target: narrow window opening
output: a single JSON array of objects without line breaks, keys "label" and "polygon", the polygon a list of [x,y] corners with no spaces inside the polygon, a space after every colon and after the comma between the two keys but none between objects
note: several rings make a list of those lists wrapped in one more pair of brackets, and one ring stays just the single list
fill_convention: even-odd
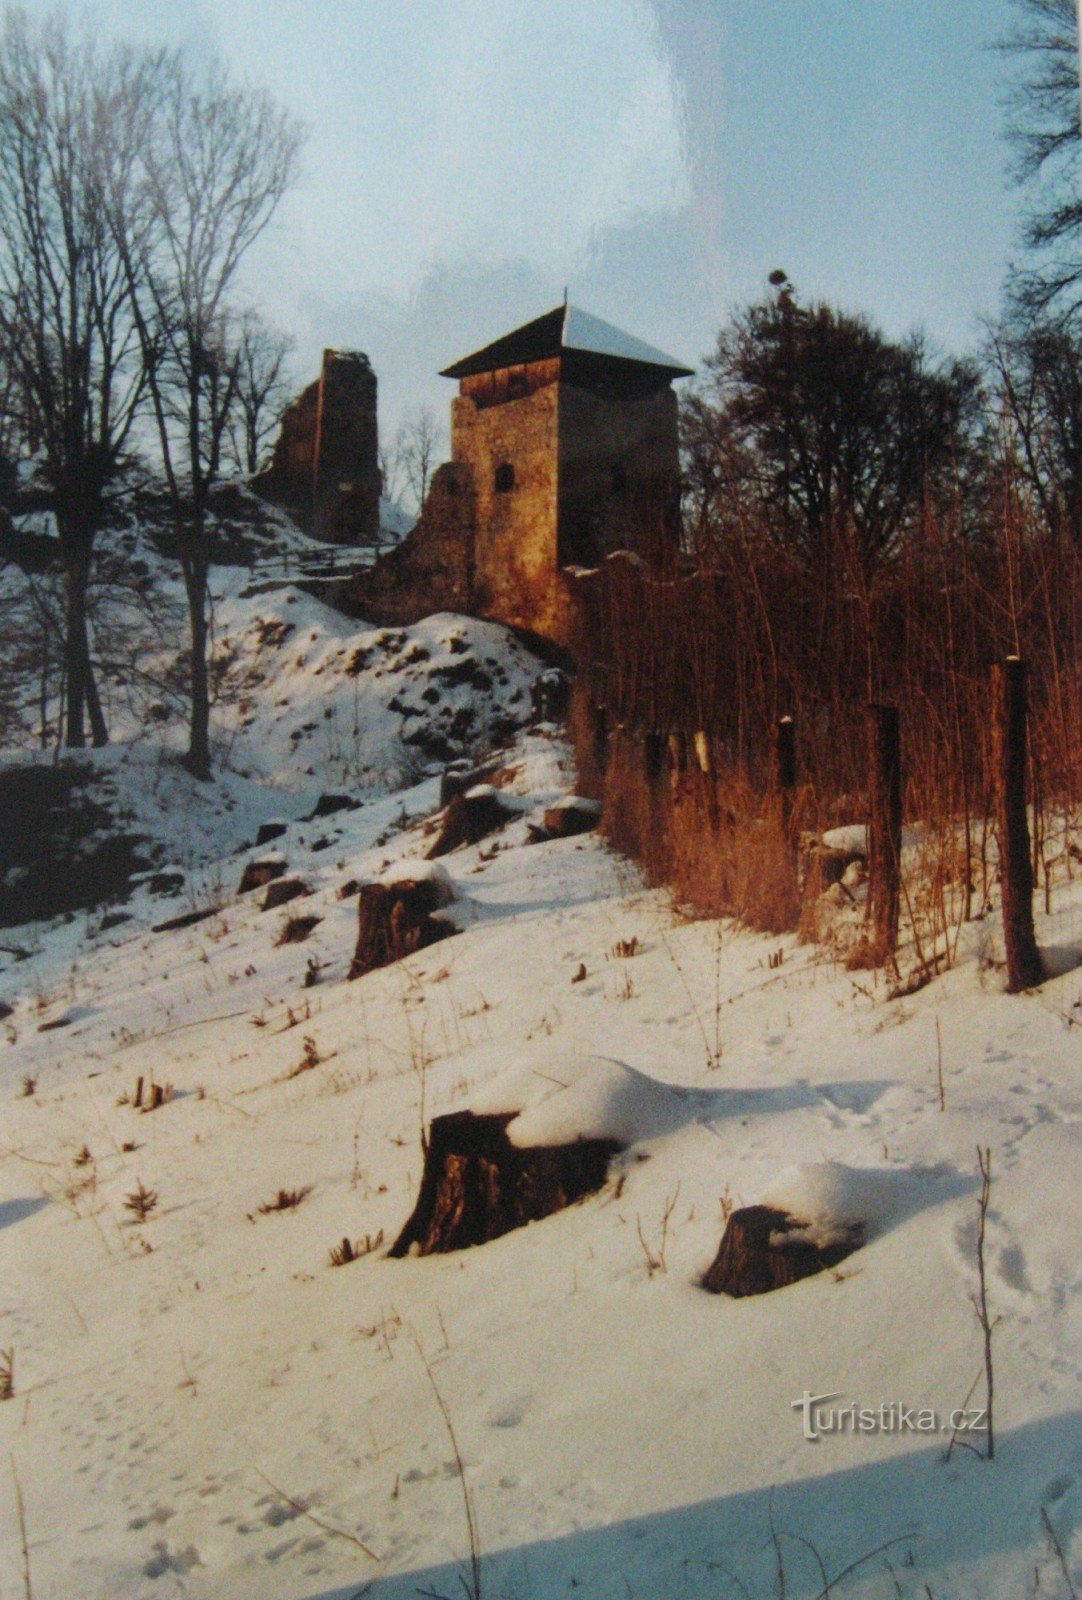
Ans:
[{"label": "narrow window opening", "polygon": [[498,465],[495,472],[494,486],[497,493],[507,493],[513,490],[515,483],[515,472],[512,464],[504,462]]}]

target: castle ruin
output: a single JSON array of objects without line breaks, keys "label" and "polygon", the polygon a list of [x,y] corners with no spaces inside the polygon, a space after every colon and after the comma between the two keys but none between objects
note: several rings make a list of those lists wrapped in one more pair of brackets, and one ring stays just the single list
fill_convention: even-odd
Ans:
[{"label": "castle ruin", "polygon": [[270,466],[253,480],[253,487],[266,498],[285,507],[307,533],[332,543],[354,546],[378,541],[381,485],[378,461],[377,378],[366,354],[325,349],[320,376],[286,408]]},{"label": "castle ruin", "polygon": [[451,409],[451,460],[435,472],[418,524],[404,542],[351,584],[346,598],[352,609],[381,622],[410,623],[438,609],[466,611],[566,644],[571,625],[573,571],[594,567],[615,549],[631,551],[656,568],[675,558],[679,545],[679,479],[677,401],[671,382],[693,370],[594,316],[565,303],[446,368],[441,375],[460,382]]}]

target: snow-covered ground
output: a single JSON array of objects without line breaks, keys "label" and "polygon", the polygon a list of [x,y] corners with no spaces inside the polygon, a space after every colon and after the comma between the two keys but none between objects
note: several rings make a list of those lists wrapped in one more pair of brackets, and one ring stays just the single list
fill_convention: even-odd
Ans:
[{"label": "snow-covered ground", "polygon": [[[115,923],[100,909],[3,933],[0,957],[0,1176],[0,1353],[13,1352],[13,1394],[0,1408],[0,1595],[113,1600],[459,1596],[470,1582],[468,1497],[488,1599],[899,1596],[909,1600],[1065,1600],[1079,1580],[1078,1069],[1082,1054],[1082,878],[1058,882],[1037,930],[1059,976],[1018,998],[1003,993],[995,917],[964,928],[955,967],[901,1001],[871,974],[847,974],[826,950],[683,918],[595,836],[532,843],[529,823],[574,786],[568,751],[553,727],[522,733],[536,663],[500,629],[443,615],[411,630],[373,630],[340,618],[294,586],[216,573],[215,641],[223,662],[215,784],[195,786],[177,764],[178,722],[92,758],[182,886],[169,898],[138,886]],[[624,1143],[603,1192],[547,1220],[459,1255],[388,1259],[418,1192],[422,1127],[435,1113],[464,1108],[520,1111],[509,1137],[525,1145],[599,1133]],[[519,815],[488,841],[446,857],[459,935],[350,983],[357,902],[338,891],[428,851],[442,758],[505,740],[495,780]],[[800,1215],[818,1238],[859,1220],[868,1242],[837,1269],[763,1297],[732,1301],[701,1289],[729,1208],[761,1200]],[[996,1460],[982,1460],[984,1437],[918,1428],[985,1401],[976,1315],[977,1146],[991,1149],[993,1181],[986,1248],[995,1369]],[[276,911],[236,889],[260,822],[284,825],[270,846],[311,892]],[[172,1089],[150,1114],[132,1105],[138,1079]],[[318,796],[340,790],[364,804],[312,818]],[[320,918],[304,943],[279,943],[292,914]],[[152,932],[162,920],[200,909],[211,915],[174,931]],[[158,1197],[141,1223],[126,1202],[142,1187]],[[335,1269],[329,1254],[345,1237],[361,1257]],[[295,1207],[269,1211],[281,1191],[304,1191]],[[851,1405],[877,1412],[875,1431],[853,1421]]]},{"label": "snow-covered ground", "polygon": [[[313,893],[277,913],[233,894],[244,856],[223,863],[217,915],[176,933],[148,932],[161,903],[134,897],[132,923],[95,935],[96,917],[35,931],[38,953],[0,975],[0,995],[14,1006],[0,1058],[0,1348],[14,1350],[14,1398],[1,1405],[0,1593],[23,1593],[18,1481],[35,1596],[314,1598],[461,1593],[469,1540],[456,1445],[481,1540],[483,1593],[500,1597],[781,1595],[808,1596],[829,1593],[984,1600],[1069,1593],[1041,1517],[1044,1508],[1068,1561],[1079,1499],[1077,1264],[1079,971],[1020,998],[1005,996],[980,923],[967,930],[956,968],[900,1003],[807,947],[681,919],[595,838],[528,844],[527,819],[572,784],[565,748],[544,728],[513,746],[505,790],[523,812],[497,839],[448,857],[460,935],[350,984],[356,909],[338,887],[428,848],[424,822],[397,825],[436,806],[433,782],[337,816],[332,847],[315,849],[321,824],[294,822],[276,845]],[[456,1256],[386,1259],[418,1191],[422,1116],[521,1103],[523,1142],[608,1129],[630,1144],[602,1194],[524,1230]],[[822,1218],[859,1212],[869,1243],[838,1270],[751,1301],[709,1296],[696,1283],[718,1246],[725,1206],[763,1199]],[[801,1396],[837,1394],[836,1406],[951,1409],[984,1403],[974,1308],[978,1145],[991,1147],[994,1179],[987,1250],[994,1329],[997,1450],[992,1464],[935,1433],[851,1430],[805,1440]],[[1046,945],[1082,947],[1082,883],[1060,887],[1039,932]],[[149,1115],[129,1103],[138,1077],[172,1086],[172,1098]],[[287,915],[298,910],[323,918],[305,944],[276,944]],[[124,1205],[140,1182],[159,1199],[142,1225]],[[344,1236],[372,1252],[336,1270],[328,1253]],[[281,1190],[305,1189],[295,1209],[260,1214]]]}]

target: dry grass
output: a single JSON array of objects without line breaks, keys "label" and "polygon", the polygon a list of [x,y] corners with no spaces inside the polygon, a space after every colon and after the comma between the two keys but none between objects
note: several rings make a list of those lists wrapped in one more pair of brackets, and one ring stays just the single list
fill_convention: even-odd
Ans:
[{"label": "dry grass", "polygon": [[[869,778],[865,715],[869,701],[896,705],[900,715],[904,821],[920,833],[903,860],[902,925],[898,951],[870,951],[875,964],[897,964],[899,973],[939,971],[954,962],[963,923],[986,909],[995,889],[994,816],[995,773],[990,666],[1010,654],[1022,654],[1027,667],[1034,877],[1049,909],[1057,874],[1070,875],[1081,858],[1077,807],[1082,794],[1082,635],[1082,547],[1065,535],[1051,536],[1009,483],[982,511],[981,532],[928,509],[874,572],[853,563],[847,528],[833,530],[835,565],[803,568],[764,524],[715,541],[698,572],[660,577],[629,561],[611,560],[580,586],[579,674],[569,720],[581,790],[603,799],[602,831],[617,848],[640,862],[651,882],[672,885],[678,903],[696,914],[732,916],[754,930],[828,938],[837,924],[810,883],[801,895],[795,845],[802,831],[867,821]],[[796,787],[789,787],[778,727],[784,716],[795,734]]]},{"label": "dry grass", "polygon": [[137,1186],[135,1190],[126,1196],[123,1202],[124,1208],[130,1212],[135,1223],[140,1224],[146,1221],[158,1204],[158,1196],[156,1191],[145,1188],[141,1180],[137,1180]]},{"label": "dry grass", "polygon": [[260,1204],[257,1209],[259,1215],[267,1215],[294,1209],[299,1206],[311,1191],[311,1184],[294,1190],[279,1189],[274,1200]]},{"label": "dry grass", "polygon": [[813,810],[810,789],[799,795],[791,820],[785,822],[775,796],[757,796],[747,779],[704,774],[694,769],[653,782],[648,779],[642,743],[623,731],[612,736],[601,823],[602,831],[617,848],[641,861],[650,881],[670,885],[679,904],[700,916],[728,916],[755,930],[777,934],[796,928],[800,910],[795,839],[804,815]]}]

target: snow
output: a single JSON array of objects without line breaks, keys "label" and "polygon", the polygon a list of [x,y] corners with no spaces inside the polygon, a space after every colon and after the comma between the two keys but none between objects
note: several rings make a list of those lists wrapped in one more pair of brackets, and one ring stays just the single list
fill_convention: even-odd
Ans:
[{"label": "snow", "polygon": [[[15,1478],[22,1498],[34,1595],[100,1600],[336,1600],[458,1594],[468,1546],[456,1447],[479,1525],[485,1595],[512,1599],[778,1596],[778,1541],[791,1600],[822,1595],[821,1561],[837,1597],[1010,1600],[1068,1600],[1041,1508],[1077,1575],[1082,1487],[1078,1244],[1082,879],[1060,875],[1037,927],[1058,974],[1033,994],[1006,996],[997,962],[998,914],[963,927],[955,966],[900,1002],[883,976],[847,973],[827,950],[684,918],[595,835],[531,843],[528,822],[575,789],[569,752],[551,727],[522,732],[534,662],[502,629],[443,614],[413,629],[379,630],[340,617],[290,583],[256,594],[216,569],[216,640],[230,650],[215,783],[196,786],[175,761],[180,729],[86,756],[186,883],[171,899],[136,885],[123,924],[103,930],[104,908],[0,934],[0,997],[14,1008],[0,1030],[0,1351],[14,1350],[14,1399],[0,1403],[0,1595],[25,1592]],[[460,1255],[391,1261],[384,1252],[412,1210],[421,1176],[421,1124],[462,1108],[510,1110],[518,1146],[605,1135],[624,1145],[603,1192],[547,1220]],[[996,1461],[905,1428],[803,1437],[798,1403],[806,1391],[868,1406],[961,1407],[982,1363],[976,1318],[977,1145],[993,1151],[986,1250],[996,1374]],[[839,1268],[764,1297],[735,1301],[700,1290],[730,1206],[773,1203],[824,1233],[860,1219],[868,1241]],[[337,898],[344,883],[418,874],[446,884],[470,914],[458,935],[350,983],[357,901]],[[455,754],[477,758],[503,727],[499,787],[521,810],[497,840],[429,864],[441,762],[410,739],[470,712]],[[303,909],[322,919],[304,944],[277,944],[287,916],[234,893],[260,820],[289,822],[274,851],[311,887]],[[363,805],[306,821],[320,793],[345,788]],[[137,1077],[173,1088],[151,1114],[132,1105]],[[155,935],[153,924],[199,905],[215,911],[193,927]],[[124,1205],[140,1181],[160,1198],[141,1225]],[[261,1214],[279,1191],[309,1187],[296,1208]],[[337,1270],[329,1248],[383,1239]],[[425,1363],[455,1428],[453,1447]]]},{"label": "snow", "polygon": [[441,862],[404,858],[393,864],[382,873],[379,882],[389,887],[401,883],[418,883],[425,882],[435,886],[442,904],[447,906],[455,899],[455,887],[448,872]]},{"label": "snow", "polygon": [[582,1138],[611,1139],[627,1148],[678,1130],[695,1115],[696,1097],[683,1089],[663,1084],[625,1064],[601,1057],[547,1052],[531,1064],[502,1075],[471,1101],[471,1109],[481,1112],[520,1112],[506,1128],[511,1143],[521,1148],[568,1143]]},{"label": "snow", "polygon": [[809,1238],[823,1245],[859,1223],[868,1237],[883,1232],[934,1199],[948,1193],[957,1176],[947,1163],[921,1171],[867,1168],[858,1169],[836,1162],[798,1164],[787,1168],[769,1183],[759,1202],[789,1213],[793,1218],[807,1224]]},{"label": "snow", "polygon": [[598,317],[569,304],[566,309],[561,343],[565,348],[618,357],[624,359],[654,364],[686,375],[692,370],[683,363]]}]

